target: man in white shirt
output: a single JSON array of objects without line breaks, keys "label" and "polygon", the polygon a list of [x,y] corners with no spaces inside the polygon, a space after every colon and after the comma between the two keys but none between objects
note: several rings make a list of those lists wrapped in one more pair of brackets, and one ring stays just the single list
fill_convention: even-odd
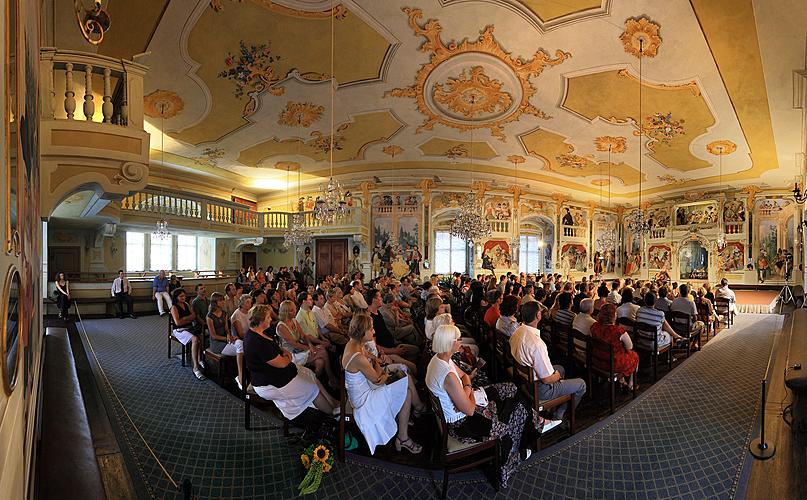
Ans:
[{"label": "man in white shirt", "polygon": [[612,283],[611,288],[612,288],[611,292],[607,295],[607,301],[616,304],[620,304],[622,300],[621,295],[619,291],[621,284],[620,279],[615,279]]},{"label": "man in white shirt", "polygon": [[[581,399],[586,392],[586,383],[581,378],[564,380],[565,369],[560,365],[552,365],[548,355],[547,347],[540,337],[540,332],[537,327],[541,317],[538,303],[532,302],[522,306],[522,316],[523,324],[516,329],[510,339],[511,351],[516,361],[524,366],[532,366],[536,376],[540,379],[539,396],[540,400],[547,400],[570,394],[574,395],[575,404],[579,404]],[[566,405],[555,408],[553,419],[561,420],[566,410]]]},{"label": "man in white shirt", "polygon": [[333,343],[340,346],[344,346],[348,340],[346,333],[341,327],[329,310],[326,306],[326,294],[322,292],[315,292],[313,296],[314,306],[312,310],[318,326],[319,332]]},{"label": "man in white shirt", "polygon": [[729,288],[728,280],[726,278],[722,278],[719,286],[715,291],[715,298],[721,298],[729,300],[729,309],[730,313],[735,314],[737,313],[736,296],[735,292]]},{"label": "man in white shirt", "polygon": [[123,270],[118,270],[118,277],[113,282],[111,288],[111,294],[116,299],[116,303],[119,318],[124,318],[124,310],[123,308],[124,302],[127,306],[127,315],[131,318],[135,319],[136,317],[133,313],[133,300],[131,296],[131,286],[128,278],[126,278]]},{"label": "man in white shirt", "polygon": [[369,307],[363,296],[363,285],[361,281],[355,280],[352,284],[353,287],[350,296],[352,302],[354,307],[360,309],[365,310]]}]

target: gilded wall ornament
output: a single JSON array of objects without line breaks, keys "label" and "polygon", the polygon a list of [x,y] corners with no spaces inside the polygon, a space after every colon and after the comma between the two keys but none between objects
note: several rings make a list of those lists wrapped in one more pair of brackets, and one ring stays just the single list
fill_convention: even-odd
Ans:
[{"label": "gilded wall ornament", "polygon": [[382,152],[394,158],[397,155],[403,152],[404,150],[405,149],[397,145],[388,145],[383,148],[382,147]]},{"label": "gilded wall ornament", "polygon": [[512,105],[512,96],[502,90],[503,83],[486,75],[482,66],[475,66],[467,70],[463,70],[458,77],[448,79],[445,84],[439,83],[435,84],[433,96],[436,101],[447,106],[450,110],[462,115],[467,118],[475,118],[484,112],[490,113],[505,111]]},{"label": "gilded wall ornament", "polygon": [[[674,138],[680,135],[685,135],[684,123],[684,119],[674,120],[671,111],[666,114],[657,112],[652,115],[644,116],[644,133],[654,141],[669,145]],[[633,134],[639,135],[638,131]]]},{"label": "gilded wall ornament", "polygon": [[78,22],[83,36],[87,42],[94,45],[98,45],[103,41],[105,33],[109,30],[111,23],[109,15],[102,7],[102,1],[82,0],[74,0],[74,5],[76,16]]},{"label": "gilded wall ornament", "polygon": [[[398,88],[385,92],[384,97],[397,97],[414,98],[419,112],[426,116],[426,121],[416,129],[416,133],[426,130],[432,130],[435,124],[441,124],[464,132],[473,129],[489,129],[492,135],[505,142],[503,125],[518,120],[524,113],[545,119],[550,117],[529,103],[529,99],[538,91],[530,79],[538,77],[546,67],[558,65],[572,55],[557,49],[554,59],[543,49],[538,50],[529,61],[514,57],[502,47],[493,35],[494,27],[490,25],[485,27],[475,41],[463,40],[444,43],[440,36],[442,28],[438,20],[430,19],[422,26],[417,22],[423,17],[421,9],[403,7],[403,11],[408,15],[409,23],[415,34],[423,37],[425,41],[420,47],[420,51],[431,54],[429,62],[421,66],[415,76],[415,83],[408,87]],[[484,69],[476,73],[475,82],[473,74],[462,76],[451,86],[438,84],[444,72],[447,81],[460,65],[464,67],[471,63]],[[496,80],[479,78],[484,74],[496,75]],[[505,106],[507,100],[501,97],[506,93],[510,98],[510,106]],[[490,111],[478,107],[484,102]]]},{"label": "gilded wall ornament", "polygon": [[706,148],[709,153],[720,156],[724,155],[728,155],[734,152],[737,148],[736,144],[729,140],[718,140],[707,144]]},{"label": "gilded wall ornament", "polygon": [[321,118],[325,108],[322,106],[307,102],[297,102],[289,101],[279,115],[278,124],[293,127],[308,127],[313,123],[317,121]]},{"label": "gilded wall ornament", "polygon": [[626,52],[636,57],[640,57],[640,40],[644,40],[641,55],[645,57],[656,57],[662,39],[659,35],[660,26],[656,23],[651,21],[645,15],[638,18],[630,18],[625,21],[625,30],[619,37],[623,44]]},{"label": "gilded wall ornament", "polygon": [[602,152],[607,152],[610,150],[611,153],[623,153],[627,150],[626,143],[626,138],[621,136],[600,136],[595,138],[594,142],[596,150]]},{"label": "gilded wall ornament", "polygon": [[179,95],[172,91],[158,89],[144,97],[144,114],[151,117],[158,118],[162,117],[167,119],[175,116],[181,112],[184,108],[184,102]]}]

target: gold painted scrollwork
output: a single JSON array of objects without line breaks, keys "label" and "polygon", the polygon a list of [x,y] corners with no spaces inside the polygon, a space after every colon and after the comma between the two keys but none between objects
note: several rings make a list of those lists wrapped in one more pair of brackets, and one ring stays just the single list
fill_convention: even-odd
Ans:
[{"label": "gold painted scrollwork", "polygon": [[102,2],[98,0],[87,2],[87,0],[74,0],[74,5],[77,19],[83,36],[87,42],[94,45],[98,45],[103,41],[105,33],[109,30],[111,23],[110,17],[102,7]]},{"label": "gold painted scrollwork", "polygon": [[119,172],[113,176],[113,179],[119,186],[125,182],[135,184],[143,181],[149,171],[146,166],[140,163],[134,162],[126,162],[122,164]]}]

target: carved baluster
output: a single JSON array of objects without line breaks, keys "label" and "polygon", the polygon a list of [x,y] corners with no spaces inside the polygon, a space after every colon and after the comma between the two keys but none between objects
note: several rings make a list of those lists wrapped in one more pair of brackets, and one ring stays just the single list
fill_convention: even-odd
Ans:
[{"label": "carved baluster", "polygon": [[113,112],[113,107],[111,93],[111,68],[104,68],[103,73],[104,89],[102,109],[103,119],[103,123],[110,123]]},{"label": "carved baluster", "polygon": [[93,100],[92,89],[92,65],[85,65],[85,91],[83,109],[86,121],[92,121],[94,113],[95,107]]},{"label": "carved baluster", "polygon": [[128,126],[128,75],[124,72],[123,79],[124,77],[123,88],[123,98],[120,105],[119,110],[119,115],[120,125],[124,126]]},{"label": "carved baluster", "polygon": [[73,76],[73,63],[66,63],[66,73],[65,71],[66,78],[65,93],[64,108],[66,112],[68,121],[74,119],[74,114],[76,107]]}]

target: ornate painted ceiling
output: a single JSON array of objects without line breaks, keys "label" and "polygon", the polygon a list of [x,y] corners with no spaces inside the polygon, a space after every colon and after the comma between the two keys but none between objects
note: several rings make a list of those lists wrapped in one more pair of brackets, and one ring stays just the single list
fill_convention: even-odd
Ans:
[{"label": "ornate painted ceiling", "polygon": [[[299,166],[304,184],[320,183],[332,168],[348,185],[376,177],[402,184],[437,175],[445,182],[464,186],[482,178],[506,186],[516,181],[537,193],[568,193],[579,199],[594,199],[606,188],[620,201],[634,201],[640,187],[645,197],[674,196],[692,190],[739,188],[748,184],[783,188],[792,183],[803,148],[801,109],[794,109],[794,71],[804,70],[805,3],[787,0],[790,11],[760,0],[611,0],[406,0],[171,0],[156,23],[141,27],[152,33],[141,62],[148,66],[145,103],[154,161],[235,181],[263,200],[286,192],[286,165]],[[120,24],[137,40],[144,38],[135,24],[124,20]],[[160,150],[162,128],[166,132],[164,158]]]}]

